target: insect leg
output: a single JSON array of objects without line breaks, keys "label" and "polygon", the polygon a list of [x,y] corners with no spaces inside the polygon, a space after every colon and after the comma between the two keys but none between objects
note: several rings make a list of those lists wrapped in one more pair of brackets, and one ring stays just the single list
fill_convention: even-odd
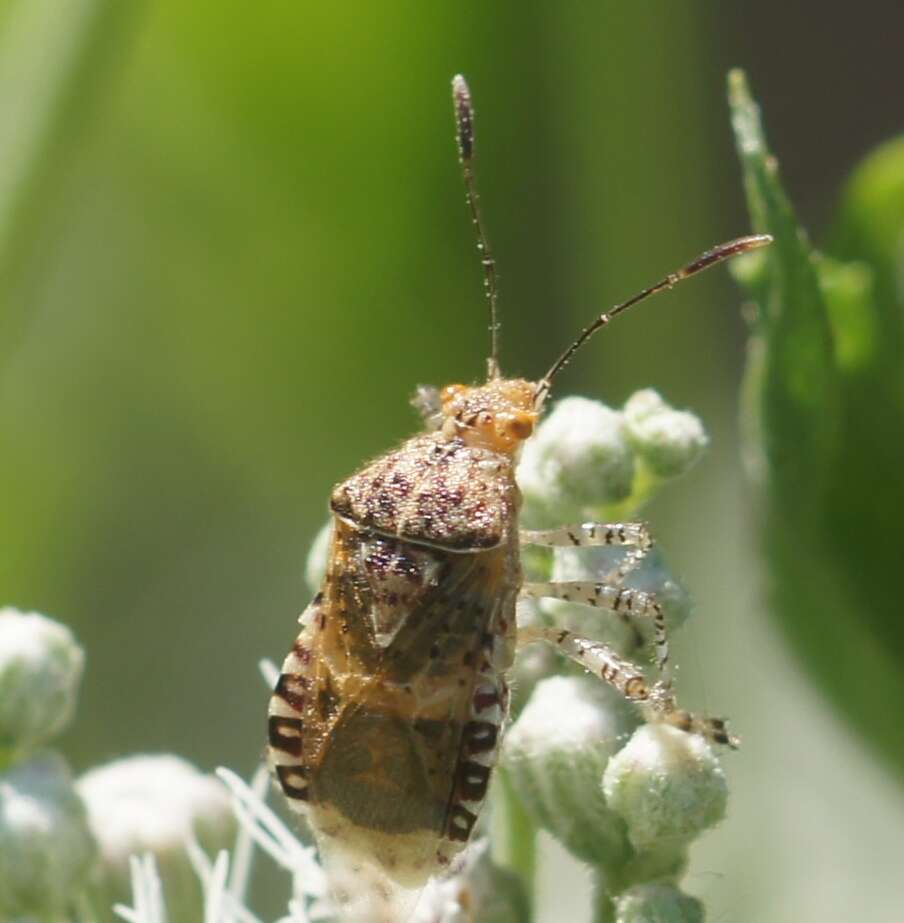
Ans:
[{"label": "insect leg", "polygon": [[678,708],[673,691],[661,682],[649,686],[639,667],[619,655],[605,644],[580,637],[569,631],[541,626],[530,626],[518,630],[518,648],[541,641],[553,646],[561,653],[602,678],[630,701],[639,704],[649,719],[667,723],[689,733],[697,733],[716,743],[725,744],[733,748],[738,746],[738,739],[729,734],[724,719],[702,717]]},{"label": "insect leg", "polygon": [[619,581],[611,582],[605,579],[598,581],[526,582],[521,589],[524,596],[536,598],[550,598],[587,605],[620,614],[649,618],[653,620],[656,661],[663,686],[670,689],[672,681],[669,666],[669,647],[664,613],[654,594],[635,589],[620,587]]},{"label": "insect leg", "polygon": [[552,547],[570,547],[574,548],[608,546],[625,547],[629,549],[616,568],[602,577],[602,582],[619,587],[626,576],[640,564],[654,543],[646,525],[638,522],[623,523],[619,522],[611,523],[585,522],[580,524],[563,526],[547,530],[521,530],[520,543]]},{"label": "insect leg", "polygon": [[645,524],[637,522],[623,523],[606,523],[587,522],[545,530],[521,530],[520,539],[522,543],[550,546],[580,547],[610,545],[621,545],[636,546],[646,551],[653,545],[653,541]]}]

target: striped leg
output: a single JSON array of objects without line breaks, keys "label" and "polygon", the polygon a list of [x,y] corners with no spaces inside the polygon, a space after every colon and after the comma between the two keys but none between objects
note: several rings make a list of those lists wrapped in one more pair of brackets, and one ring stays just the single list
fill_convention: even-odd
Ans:
[{"label": "striped leg", "polygon": [[630,588],[621,588],[618,583],[613,584],[604,580],[599,582],[586,581],[526,582],[521,590],[524,596],[536,598],[550,598],[587,605],[620,614],[653,619],[656,662],[664,688],[671,688],[672,680],[669,665],[669,648],[664,613],[654,594]]},{"label": "striped leg", "polygon": [[604,546],[629,547],[628,551],[616,569],[602,576],[602,582],[619,587],[627,575],[637,567],[655,543],[644,523],[606,523],[586,522],[581,524],[560,527],[547,530],[521,530],[520,543],[553,547],[595,547]]},{"label": "striped leg", "polygon": [[552,645],[563,654],[600,677],[611,685],[627,699],[641,706],[650,720],[665,722],[689,733],[697,733],[714,742],[737,748],[739,741],[728,733],[724,719],[704,718],[677,707],[673,691],[661,682],[649,686],[640,668],[621,657],[605,644],[581,638],[568,631],[539,626],[518,629],[518,648],[541,641]]}]

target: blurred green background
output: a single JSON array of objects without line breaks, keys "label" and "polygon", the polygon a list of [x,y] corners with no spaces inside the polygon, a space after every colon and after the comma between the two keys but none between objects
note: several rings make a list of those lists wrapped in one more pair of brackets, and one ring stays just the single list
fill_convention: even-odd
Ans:
[{"label": "blurred green background", "polygon": [[[176,751],[207,769],[223,763],[247,775],[262,754],[267,693],[255,667],[259,657],[283,658],[307,597],[301,570],[309,541],[324,521],[331,483],[411,432],[417,422],[407,402],[415,384],[475,379],[485,367],[486,317],[453,142],[449,79],[458,70],[468,76],[478,111],[478,184],[501,275],[503,369],[536,377],[594,312],[648,284],[709,245],[749,229],[723,94],[727,68],[747,68],[798,213],[817,235],[829,219],[840,183],[862,154],[903,127],[897,98],[904,11],[884,9],[880,21],[839,2],[808,5],[651,2],[343,5],[11,0],[0,4],[0,542],[0,600],[45,612],[74,626],[90,657],[81,707],[64,747],[78,769],[135,751]],[[751,531],[757,513],[741,476],[736,415],[744,339],[740,294],[724,271],[698,278],[612,326],[561,377],[559,388],[619,403],[638,387],[655,386],[673,405],[697,410],[712,433],[712,450],[690,476],[649,508],[650,519],[673,565],[698,598],[698,616],[678,645],[687,700],[732,717],[745,749],[726,760],[733,790],[730,818],[698,846],[685,887],[706,899],[711,921],[900,920],[904,794],[811,687],[764,613],[763,579]],[[560,914],[568,891],[577,922],[585,912],[581,870],[559,858],[546,869]]]}]

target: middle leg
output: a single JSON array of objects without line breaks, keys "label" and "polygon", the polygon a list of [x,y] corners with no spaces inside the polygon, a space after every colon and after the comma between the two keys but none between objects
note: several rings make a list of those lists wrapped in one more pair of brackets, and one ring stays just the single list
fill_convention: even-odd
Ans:
[{"label": "middle leg", "polygon": [[625,588],[602,581],[552,581],[548,582],[526,582],[522,588],[522,595],[534,598],[548,598],[577,603],[603,609],[614,613],[651,619],[653,624],[655,656],[662,683],[668,689],[672,682],[669,660],[670,656],[664,611],[653,594],[640,590]]}]

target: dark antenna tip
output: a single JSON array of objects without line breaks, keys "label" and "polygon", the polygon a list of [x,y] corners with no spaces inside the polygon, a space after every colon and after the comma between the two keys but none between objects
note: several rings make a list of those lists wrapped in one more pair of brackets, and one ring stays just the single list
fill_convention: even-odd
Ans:
[{"label": "dark antenna tip", "polygon": [[497,283],[495,259],[492,254],[480,213],[473,167],[475,138],[474,129],[474,112],[469,87],[464,77],[459,74],[452,79],[452,91],[457,133],[456,137],[471,220],[476,233],[478,250],[484,274],[484,287],[489,307],[491,345],[490,356],[487,361],[488,379],[500,378],[498,355]]},{"label": "dark antenna tip", "polygon": [[460,73],[453,77],[452,83],[453,99],[455,109],[457,132],[457,139],[460,157],[463,162],[470,162],[473,157],[473,110],[469,88],[465,79]]},{"label": "dark antenna tip", "polygon": [[595,321],[585,328],[569,348],[563,352],[538,384],[535,396],[535,405],[541,406],[549,392],[553,378],[565,367],[579,348],[587,342],[593,334],[606,325],[615,317],[632,306],[661,291],[671,288],[683,280],[725,260],[768,245],[774,241],[770,234],[756,234],[735,239],[721,244],[706,251],[697,258],[626,301],[619,304],[599,316]]}]

